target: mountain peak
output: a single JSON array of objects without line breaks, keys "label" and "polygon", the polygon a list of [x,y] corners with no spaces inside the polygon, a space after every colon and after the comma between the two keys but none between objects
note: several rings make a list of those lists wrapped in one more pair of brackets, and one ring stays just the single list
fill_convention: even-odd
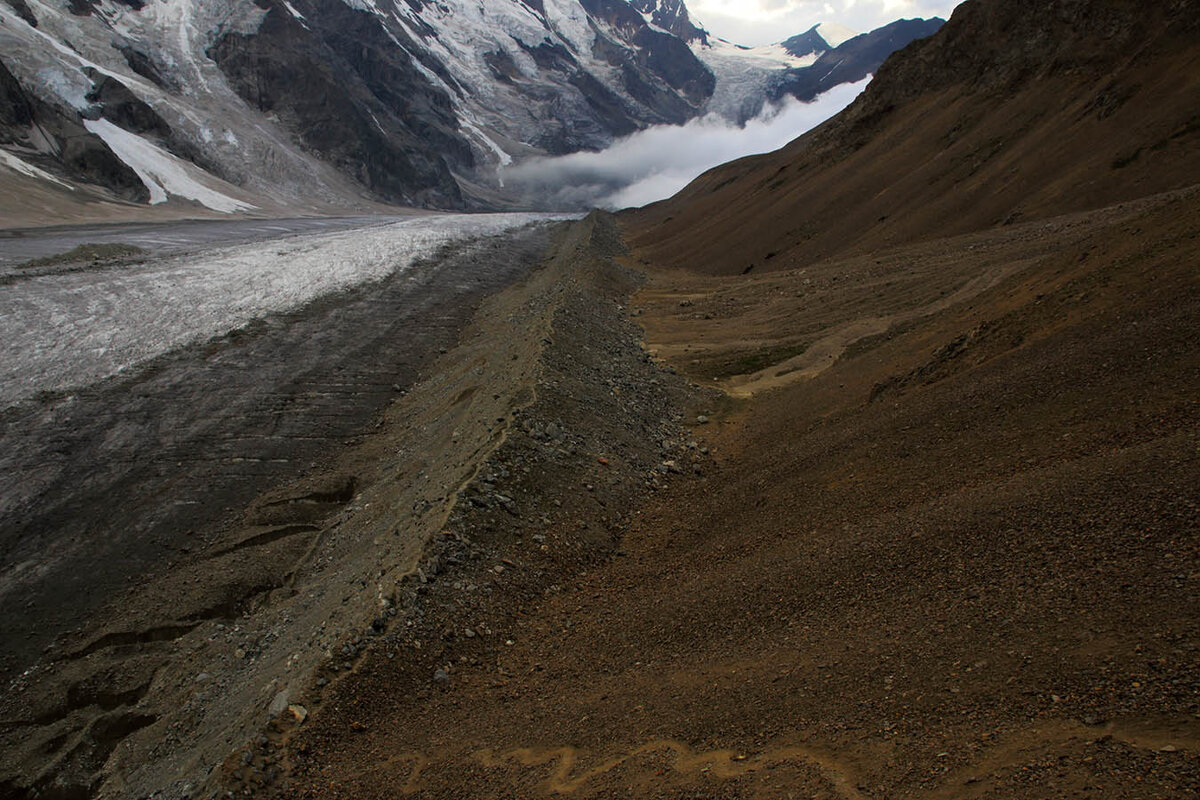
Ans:
[{"label": "mountain peak", "polygon": [[859,35],[859,32],[853,30],[843,25],[836,23],[820,23],[812,29],[831,47],[835,48],[847,41]]},{"label": "mountain peak", "polygon": [[815,25],[803,33],[795,35],[784,40],[779,44],[791,55],[798,58],[803,58],[807,56],[817,56],[830,49],[830,45],[818,32],[819,25]]},{"label": "mountain peak", "polygon": [[797,58],[803,58],[807,56],[818,56],[823,53],[836,48],[853,38],[857,37],[859,33],[843,25],[836,23],[818,23],[803,33],[795,35],[779,43],[788,53]]},{"label": "mountain peak", "polygon": [[688,43],[697,42],[707,45],[709,33],[692,22],[684,0],[629,0],[629,4],[636,10],[641,13],[648,23],[668,32]]}]

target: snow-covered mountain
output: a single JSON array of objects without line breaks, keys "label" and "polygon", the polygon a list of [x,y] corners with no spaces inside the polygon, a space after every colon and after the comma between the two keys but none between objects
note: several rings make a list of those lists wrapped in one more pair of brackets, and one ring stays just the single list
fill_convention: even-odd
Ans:
[{"label": "snow-covered mountain", "polygon": [[[192,203],[227,212],[259,208],[348,207],[370,200],[437,207],[503,207],[509,202],[497,169],[530,156],[600,149],[619,137],[656,124],[678,124],[710,112],[741,122],[784,93],[800,94],[810,84],[799,78],[817,62],[865,38],[827,24],[773,47],[747,49],[716,39],[690,18],[682,0],[253,0],[3,0],[0,20],[0,178],[40,183],[43,191],[117,197],[139,203]],[[70,184],[54,188],[42,175]]]}]

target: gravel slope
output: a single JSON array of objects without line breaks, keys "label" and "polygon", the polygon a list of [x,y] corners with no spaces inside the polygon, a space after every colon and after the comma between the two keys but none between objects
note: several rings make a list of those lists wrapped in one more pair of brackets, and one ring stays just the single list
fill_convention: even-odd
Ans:
[{"label": "gravel slope", "polygon": [[[694,430],[697,471],[685,456],[659,492],[623,508],[633,522],[605,558],[566,558],[551,577],[538,574],[538,515],[498,508],[474,525],[475,561],[450,561],[418,598],[414,624],[377,643],[304,724],[282,723],[272,738],[246,749],[247,770],[231,769],[231,788],[303,798],[437,797],[906,798],[1186,797],[1200,791],[1196,591],[1200,343],[1195,330],[1200,291],[1194,267],[1198,199],[1194,191],[1051,221],[1050,244],[1045,224],[1013,227],[756,276],[719,279],[655,269],[633,305],[652,349],[676,341],[671,361],[696,382],[732,388],[773,362],[787,374],[789,358],[863,318],[892,321],[846,342],[826,367],[727,401],[692,393],[677,401]],[[545,485],[555,515],[543,542],[550,552],[594,553],[589,510],[596,470],[578,462]],[[593,395],[571,392],[572,413],[587,415]]]}]

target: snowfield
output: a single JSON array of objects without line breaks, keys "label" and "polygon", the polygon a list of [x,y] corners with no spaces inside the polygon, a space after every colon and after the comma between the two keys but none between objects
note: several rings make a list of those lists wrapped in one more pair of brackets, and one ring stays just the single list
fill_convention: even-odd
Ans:
[{"label": "snowfield", "polygon": [[16,281],[0,291],[0,335],[6,343],[6,356],[0,367],[0,407],[6,407],[46,390],[60,390],[92,383],[172,349],[221,335],[269,314],[296,309],[320,297],[344,291],[409,269],[415,260],[432,255],[440,246],[456,240],[498,234],[530,223],[567,218],[561,215],[515,214],[461,214],[421,217],[393,224],[338,233],[311,235],[207,251],[119,269],[38,276]]}]

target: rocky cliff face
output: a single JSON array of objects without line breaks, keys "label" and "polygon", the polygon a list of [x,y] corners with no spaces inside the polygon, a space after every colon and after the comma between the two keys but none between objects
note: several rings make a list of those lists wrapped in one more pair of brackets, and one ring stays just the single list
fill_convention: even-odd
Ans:
[{"label": "rocky cliff face", "polygon": [[84,128],[80,122],[49,104],[27,93],[13,75],[0,62],[0,144],[27,150],[46,149],[56,153],[58,162],[65,173],[76,180],[106,185],[118,196],[135,202],[148,200],[149,194],[135,172],[114,155],[102,141]]},{"label": "rocky cliff face", "polygon": [[368,12],[354,9],[337,0],[295,0],[291,8],[304,10],[292,15],[282,3],[263,0],[267,14],[256,32],[223,31],[206,51],[238,95],[257,111],[274,116],[306,146],[386,200],[413,205],[462,205],[462,196],[450,170],[473,167],[472,151],[460,134],[450,95],[425,76],[407,53],[418,49],[404,30],[388,31]]},{"label": "rocky cliff face", "polygon": [[682,0],[631,0],[629,4],[653,25],[668,32],[687,43],[698,42],[706,45],[710,38],[708,32],[694,23],[690,18],[688,10]]},{"label": "rocky cliff face", "polygon": [[[188,200],[224,210],[252,205],[346,207],[371,199],[400,204],[448,208],[494,207],[509,204],[498,169],[529,156],[601,149],[619,137],[656,124],[677,124],[711,112],[742,121],[782,94],[814,95],[851,72],[836,72],[823,81],[806,80],[802,66],[840,51],[815,32],[805,60],[780,51],[778,59],[724,43],[717,58],[711,36],[691,20],[683,0],[256,0],[71,0],[9,0],[0,9],[0,53],[9,92],[39,116],[40,130],[27,119],[32,112],[0,119],[9,154],[29,167],[98,186],[130,201]],[[882,58],[890,38],[853,63],[869,71]]]}]

